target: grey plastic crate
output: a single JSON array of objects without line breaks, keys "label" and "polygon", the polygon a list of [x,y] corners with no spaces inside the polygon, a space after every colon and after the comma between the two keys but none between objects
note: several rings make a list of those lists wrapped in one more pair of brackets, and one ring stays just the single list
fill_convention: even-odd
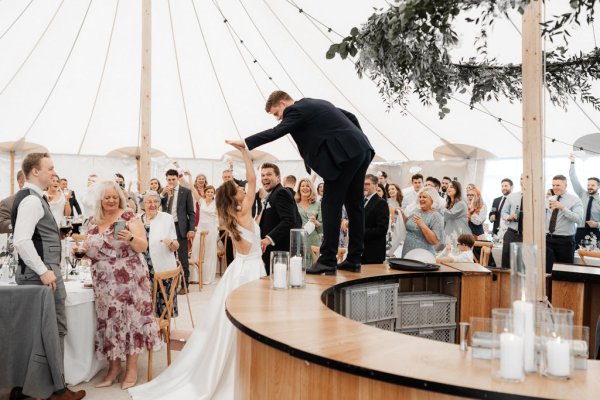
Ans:
[{"label": "grey plastic crate", "polygon": [[415,336],[427,339],[450,343],[455,343],[456,328],[456,324],[443,327],[430,327],[411,329],[396,329],[396,332],[404,334],[409,335]]},{"label": "grey plastic crate", "polygon": [[372,284],[356,286],[341,289],[340,296],[340,314],[359,322],[371,322],[389,319],[397,317],[398,290],[399,284]]},{"label": "grey plastic crate", "polygon": [[388,319],[366,323],[365,324],[367,325],[376,327],[380,329],[391,331],[395,331],[395,328],[396,318],[390,318]]},{"label": "grey plastic crate", "polygon": [[431,293],[400,293],[398,296],[398,319],[396,325],[396,329],[412,329],[445,326],[456,323],[456,298],[448,295]]}]

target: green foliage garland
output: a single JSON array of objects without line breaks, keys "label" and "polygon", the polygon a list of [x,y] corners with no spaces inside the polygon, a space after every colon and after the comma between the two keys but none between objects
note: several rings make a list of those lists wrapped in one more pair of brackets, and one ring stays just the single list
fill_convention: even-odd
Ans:
[{"label": "green foliage garland", "polygon": [[[531,0],[396,0],[387,10],[376,9],[361,29],[355,28],[339,43],[331,45],[325,56],[331,60],[337,53],[343,58],[359,56],[354,62],[359,76],[366,74],[377,83],[380,93],[390,108],[394,105],[407,106],[410,93],[416,93],[422,103],[428,105],[435,101],[438,105],[440,119],[449,113],[448,102],[455,92],[471,92],[470,105],[503,97],[512,102],[522,98],[521,64],[502,65],[487,55],[487,32],[497,18],[505,17],[508,10],[515,9],[522,12]],[[600,49],[596,48],[588,54],[567,55],[566,47],[559,47],[546,53],[546,84],[550,100],[555,104],[565,108],[572,96],[591,105],[600,111],[600,100],[592,94],[591,80],[600,79]],[[568,27],[580,23],[584,16],[586,24],[593,22],[594,10],[597,0],[570,0],[571,12],[556,16],[542,24],[542,34],[551,40],[560,37],[568,44],[569,36]],[[473,10],[480,12],[479,18],[464,18],[469,22],[477,25],[480,30],[475,42],[476,56],[457,62],[450,61],[449,50],[458,44],[458,35],[452,26],[462,13]]]}]

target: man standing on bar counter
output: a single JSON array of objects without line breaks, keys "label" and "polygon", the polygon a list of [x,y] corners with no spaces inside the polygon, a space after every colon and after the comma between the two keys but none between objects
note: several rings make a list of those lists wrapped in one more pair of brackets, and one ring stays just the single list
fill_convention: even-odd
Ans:
[{"label": "man standing on bar counter", "polygon": [[574,260],[574,254],[576,249],[575,236],[577,226],[583,224],[583,209],[581,200],[576,196],[566,192],[567,186],[567,178],[562,175],[555,175],[552,180],[552,188],[555,195],[550,198],[548,206],[546,210],[546,272],[551,273],[554,262],[573,264]]},{"label": "man standing on bar counter", "polygon": [[[312,267],[308,268],[307,273],[335,275],[338,269],[359,272],[361,267],[361,258],[364,247],[364,221],[363,188],[365,173],[375,153],[367,137],[363,132],[357,119],[352,113],[343,110],[324,100],[305,98],[295,101],[284,91],[274,91],[269,97],[264,109],[279,121],[279,125],[243,139],[230,142],[241,148],[253,149],[282,137],[289,133],[297,145],[308,173],[313,170],[324,179],[324,193],[322,201],[323,237],[319,258]],[[336,259],[339,241],[339,228],[344,204],[349,218],[349,245],[347,259],[338,265]]]},{"label": "man standing on bar counter", "polygon": [[[29,153],[23,161],[22,170],[25,175],[26,182],[21,190],[16,194],[12,210],[11,220],[14,227],[14,244],[19,256],[19,269],[16,280],[19,285],[44,285],[50,287],[54,293],[57,322],[61,348],[59,352],[60,360],[56,360],[59,365],[63,365],[62,370],[64,375],[64,337],[67,332],[67,323],[65,311],[65,304],[66,292],[60,269],[61,255],[60,233],[43,191],[50,185],[55,174],[53,162],[47,153]],[[85,391],[74,392],[66,387],[63,376],[63,382],[53,382],[56,390],[49,399],[54,400],[63,399],[67,400],[80,399],[85,396]],[[28,398],[15,387],[11,393],[11,399]]]}]

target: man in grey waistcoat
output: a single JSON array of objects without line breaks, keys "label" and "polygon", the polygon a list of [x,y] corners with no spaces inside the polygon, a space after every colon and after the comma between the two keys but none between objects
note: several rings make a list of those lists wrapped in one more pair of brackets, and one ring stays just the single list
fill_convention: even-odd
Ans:
[{"label": "man in grey waistcoat", "polygon": [[[11,217],[14,235],[14,244],[19,256],[19,265],[16,280],[19,285],[45,285],[51,288],[54,293],[54,297],[61,351],[56,353],[60,355],[60,364],[64,366],[64,337],[67,332],[67,324],[65,312],[65,303],[66,293],[60,270],[61,254],[61,246],[60,233],[43,192],[50,184],[54,173],[54,164],[47,153],[31,153],[23,159],[22,170],[25,174],[26,182],[23,187],[16,195],[13,205]],[[85,391],[74,392],[65,387],[63,378],[62,386],[65,388],[56,392],[49,399],[82,399],[85,395]]]}]

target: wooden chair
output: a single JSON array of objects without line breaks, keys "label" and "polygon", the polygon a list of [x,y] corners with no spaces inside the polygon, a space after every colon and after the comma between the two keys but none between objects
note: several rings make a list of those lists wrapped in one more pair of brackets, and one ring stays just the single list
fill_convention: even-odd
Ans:
[{"label": "wooden chair", "polygon": [[[336,258],[338,263],[340,263],[344,260],[344,256],[345,256],[347,252],[347,248],[343,248],[339,247],[338,250]],[[315,261],[319,258],[320,252],[320,247],[318,246],[311,246],[311,251],[313,256],[313,260]]]},{"label": "wooden chair", "polygon": [[474,262],[476,262],[485,267],[487,267],[489,263],[489,259],[493,245],[493,242],[481,241],[476,240],[474,244],[473,248],[477,247],[481,249],[480,258],[480,260],[477,260],[474,255]]},{"label": "wooden chair", "polygon": [[587,265],[587,264],[584,257],[599,258],[600,258],[600,251],[591,251],[582,249],[578,249],[577,252],[580,258],[582,265]]},{"label": "wooden chair", "polygon": [[[167,345],[167,364],[171,365],[171,342],[170,338],[171,330],[171,320],[173,312],[174,300],[177,295],[177,289],[182,278],[182,268],[180,265],[175,269],[155,273],[154,277],[152,294],[153,298],[152,311],[156,310],[157,297],[159,290],[165,300],[166,306],[162,311],[161,315],[156,318],[160,333]],[[148,351],[148,381],[152,380],[152,360],[153,352],[150,348]],[[169,292],[167,294],[164,284],[164,279],[172,279]]]},{"label": "wooden chair", "polygon": [[[227,246],[230,239],[228,231],[222,226],[219,226],[218,229],[220,232],[224,232],[220,235],[219,239],[223,244],[222,248],[218,250],[217,255],[219,262],[219,273],[221,276],[226,268],[227,270]],[[223,269],[223,265],[226,267]]]},{"label": "wooden chair", "polygon": [[[208,234],[208,230],[204,230],[200,232],[200,247],[197,260],[192,257],[192,250],[191,245],[188,254],[189,259],[188,262],[190,267],[196,268],[198,275],[198,282],[199,292],[203,286],[202,271],[205,255],[206,237]],[[192,284],[190,281],[190,285]]]}]

